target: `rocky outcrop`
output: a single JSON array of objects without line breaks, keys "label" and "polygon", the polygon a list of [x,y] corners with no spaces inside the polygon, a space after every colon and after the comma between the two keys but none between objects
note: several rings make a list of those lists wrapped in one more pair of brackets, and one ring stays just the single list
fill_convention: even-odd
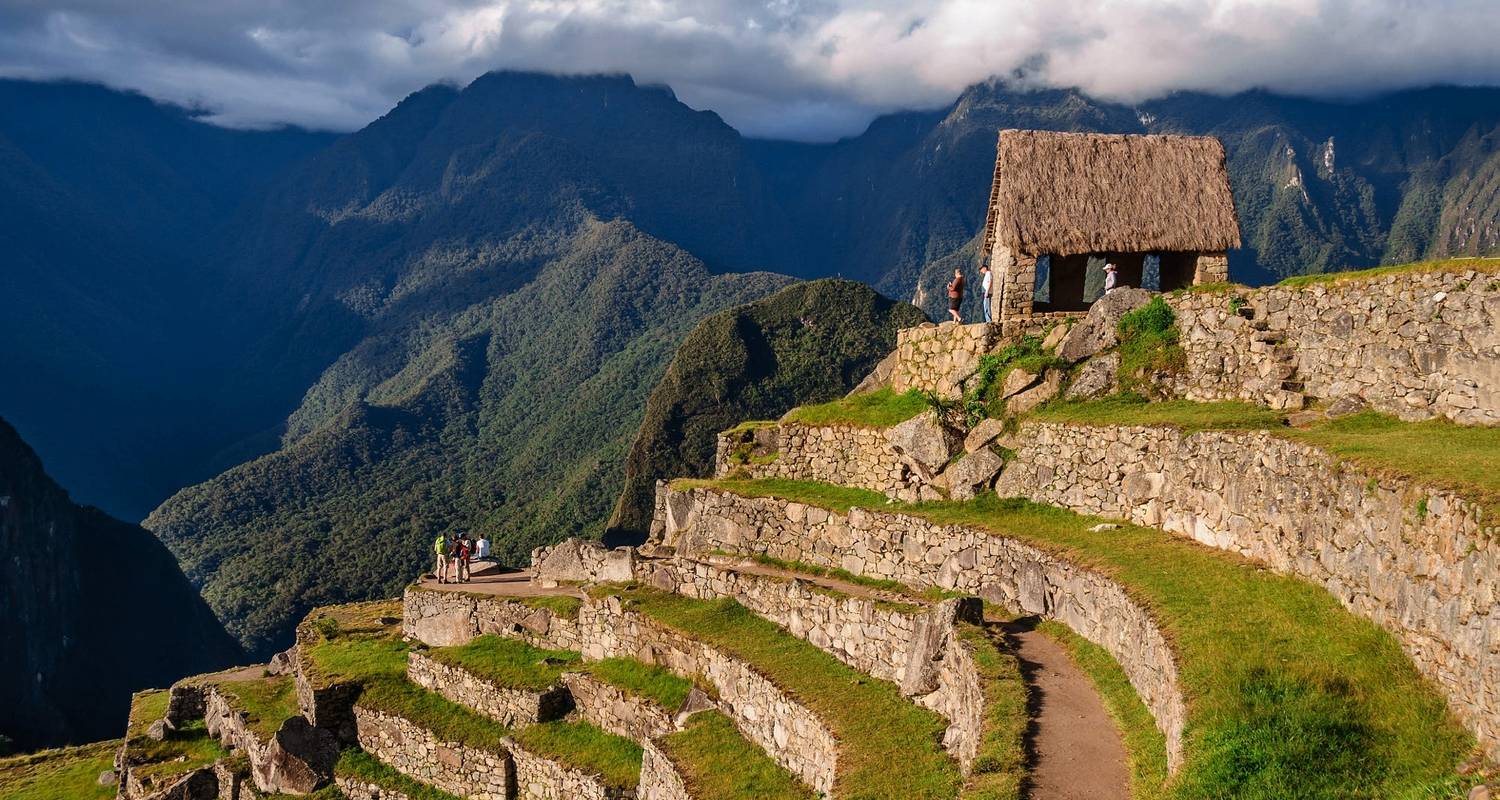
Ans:
[{"label": "rocky outcrop", "polygon": [[943,469],[954,452],[961,446],[962,438],[932,411],[927,411],[883,431],[885,438],[900,461],[929,480]]},{"label": "rocky outcrop", "polygon": [[1118,584],[1103,575],[1065,561],[1022,542],[964,526],[939,526],[917,517],[855,508],[844,514],[822,509],[775,498],[747,498],[715,489],[697,488],[674,493],[663,505],[674,510],[662,524],[663,545],[685,554],[725,551],[801,562],[909,584],[972,593],[1013,610],[1054,618],[1107,650],[1119,663],[1166,738],[1169,767],[1174,770],[1183,762],[1182,738],[1186,712],[1173,650],[1152,616]]},{"label": "rocky outcrop", "polygon": [[1118,328],[1120,320],[1126,313],[1146,305],[1154,294],[1146,290],[1132,287],[1121,287],[1106,293],[1091,305],[1086,316],[1069,329],[1058,347],[1057,356],[1071,364],[1097,354],[1118,344]]},{"label": "rocky outcrop", "polygon": [[1452,708],[1496,757],[1500,757],[1500,582],[1500,529],[1480,508],[1451,491],[1416,485],[1336,461],[1324,451],[1264,432],[1207,431],[1189,434],[1167,427],[1100,427],[1028,422],[1022,429],[1014,461],[999,478],[997,492],[1161,528],[1244,556],[1325,587],[1348,608],[1394,632],[1417,667],[1440,687]]},{"label": "rocky outcrop", "polygon": [[632,547],[608,548],[597,542],[575,537],[571,537],[559,543],[534,549],[531,554],[533,581],[542,587],[554,587],[564,582],[583,583],[627,581],[633,575],[635,552]]},{"label": "rocky outcrop", "polygon": [[308,794],[330,782],[334,763],[338,757],[339,748],[336,736],[331,732],[313,727],[304,717],[294,716],[283,722],[269,740],[264,740],[249,725],[234,699],[211,685],[207,692],[204,720],[209,733],[228,749],[246,755],[250,765],[250,775],[257,789],[269,793]]},{"label": "rocky outcrop", "polygon": [[1361,280],[1347,280],[1302,287],[1273,286],[1230,293],[1187,293],[1166,297],[1176,314],[1187,364],[1163,387],[1175,396],[1198,400],[1241,399],[1266,404],[1290,390],[1327,401],[1357,396],[1377,410],[1411,421],[1443,416],[1461,424],[1500,425],[1500,300],[1500,284],[1495,273],[1456,270],[1447,272],[1408,272]]}]

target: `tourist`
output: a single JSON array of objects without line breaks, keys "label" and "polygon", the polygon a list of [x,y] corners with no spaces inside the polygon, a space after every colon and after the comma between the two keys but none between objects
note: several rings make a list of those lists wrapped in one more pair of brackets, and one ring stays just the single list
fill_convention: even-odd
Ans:
[{"label": "tourist", "polygon": [[1105,266],[1104,291],[1107,293],[1115,288],[1117,284],[1117,268],[1115,264],[1107,262]]},{"label": "tourist", "polygon": [[459,536],[455,546],[456,564],[456,572],[457,582],[470,582],[470,562],[472,551],[472,542],[467,531]]},{"label": "tourist", "polygon": [[491,556],[490,552],[491,548],[490,542],[486,536],[482,533],[476,544],[476,560],[485,561],[489,561]]},{"label": "tourist", "polygon": [[989,264],[987,263],[981,265],[980,270],[982,274],[982,309],[984,321],[987,323],[993,322],[992,311],[992,275]]},{"label": "tourist", "polygon": [[949,302],[949,313],[955,323],[962,323],[960,308],[964,297],[965,281],[961,269],[955,269],[954,277],[947,287]]},{"label": "tourist", "polygon": [[448,575],[448,554],[450,546],[446,534],[438,533],[433,545],[437,560],[435,575],[439,583],[446,583]]}]

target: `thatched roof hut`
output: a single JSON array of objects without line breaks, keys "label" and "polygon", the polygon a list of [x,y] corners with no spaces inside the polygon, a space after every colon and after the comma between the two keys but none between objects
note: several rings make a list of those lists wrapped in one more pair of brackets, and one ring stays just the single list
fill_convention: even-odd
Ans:
[{"label": "thatched roof hut", "polygon": [[986,226],[985,251],[998,244],[1024,254],[1073,254],[1110,251],[1121,252],[1174,251],[1220,252],[1240,246],[1239,231],[1221,143],[1213,137],[1154,135],[1115,135],[1003,129],[999,136],[992,194]]}]

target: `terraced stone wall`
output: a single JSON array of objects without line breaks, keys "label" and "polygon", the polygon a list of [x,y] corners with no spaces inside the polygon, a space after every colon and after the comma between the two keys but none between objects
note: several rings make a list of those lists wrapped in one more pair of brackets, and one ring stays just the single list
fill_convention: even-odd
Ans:
[{"label": "terraced stone wall", "polygon": [[1176,312],[1187,364],[1168,387],[1174,395],[1195,400],[1239,399],[1260,402],[1281,383],[1276,342],[1289,349],[1303,394],[1329,400],[1356,395],[1378,410],[1411,420],[1445,417],[1464,424],[1500,424],[1500,280],[1500,272],[1455,271],[1399,274],[1368,280],[1354,280],[1296,288],[1271,286],[1238,293],[1266,326],[1261,332],[1230,308],[1232,293],[1188,293],[1167,297]]},{"label": "terraced stone wall", "polygon": [[735,454],[741,446],[735,434],[721,433],[717,440],[715,473],[719,478],[741,470],[753,478],[778,478],[819,480],[886,493],[892,496],[914,495],[925,482],[906,463],[890,444],[883,429],[833,425],[811,426],[795,424],[780,424],[756,430],[757,443],[775,449],[775,457],[768,460],[738,459]]},{"label": "terraced stone wall", "polygon": [[553,760],[531,753],[512,740],[507,741],[514,767],[518,795],[529,800],[624,800],[635,797],[633,789],[605,786],[599,778],[565,766]]},{"label": "terraced stone wall", "polygon": [[439,739],[429,731],[401,717],[357,706],[354,710],[359,746],[382,762],[410,777],[456,795],[474,800],[509,800],[508,787],[515,784],[516,769],[510,752],[493,752]]},{"label": "terraced stone wall", "polygon": [[963,325],[946,322],[941,324],[930,323],[898,331],[896,355],[889,381],[890,386],[897,394],[913,389],[934,392],[944,397],[955,398],[962,394],[961,382],[977,370],[979,357],[989,352],[1000,339],[1001,326],[983,323]]},{"label": "terraced stone wall", "polygon": [[628,693],[616,686],[599,680],[586,673],[565,673],[561,679],[571,695],[577,713],[585,720],[609,732],[640,742],[646,742],[675,731],[672,711],[645,699]]},{"label": "terraced stone wall", "polygon": [[746,737],[762,747],[771,757],[817,791],[831,792],[837,768],[837,740],[812,711],[796,702],[749,665],[669,629],[640,614],[626,611],[615,596],[585,602],[575,619],[567,619],[499,597],[409,588],[404,596],[404,619],[409,633],[429,644],[459,644],[485,632],[513,636],[539,646],[580,651],[588,660],[629,657],[660,665],[679,675],[705,677],[716,688],[720,705]]},{"label": "terraced stone wall", "polygon": [[682,777],[666,754],[650,741],[645,741],[643,745],[643,758],[638,800],[693,800]]},{"label": "terraced stone wall", "polygon": [[1418,667],[1443,690],[1456,714],[1469,725],[1495,758],[1500,752],[1500,524],[1482,517],[1481,509],[1453,493],[1382,476],[1336,460],[1323,451],[1262,432],[1207,431],[1188,435],[1165,427],[1092,427],[1030,422],[1022,427],[1015,457],[999,478],[997,492],[1157,527],[1266,563],[1273,569],[1323,585],[1348,608],[1394,632]]},{"label": "terraced stone wall", "polygon": [[346,800],[413,800],[404,793],[354,778],[345,776],[338,776],[335,781]]},{"label": "terraced stone wall", "polygon": [[538,691],[513,689],[496,685],[469,672],[437,661],[418,651],[408,653],[407,677],[414,683],[508,726],[521,726],[560,719],[571,709],[570,693],[561,685]]},{"label": "terraced stone wall", "polygon": [[1105,648],[1120,664],[1166,737],[1169,767],[1175,771],[1182,761],[1182,735],[1186,712],[1172,650],[1150,614],[1129,597],[1122,587],[1098,573],[1073,565],[1027,544],[963,526],[939,526],[913,516],[857,509],[843,515],[822,510],[810,516],[806,505],[772,498],[749,498],[706,488],[675,491],[664,501],[663,542],[685,553],[729,552],[755,554],[837,568],[872,577],[891,579],[919,587],[936,587],[976,594],[1011,609],[1057,619],[1081,635]]}]

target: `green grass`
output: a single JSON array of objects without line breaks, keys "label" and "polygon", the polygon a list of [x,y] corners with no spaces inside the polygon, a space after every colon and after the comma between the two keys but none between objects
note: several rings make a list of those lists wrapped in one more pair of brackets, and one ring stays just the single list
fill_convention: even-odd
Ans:
[{"label": "green grass", "polygon": [[504,752],[504,737],[512,733],[506,726],[403,679],[380,678],[366,682],[356,706],[398,716],[430,731],[441,740],[461,743],[467,746],[496,753]]},{"label": "green grass", "polygon": [[116,789],[114,785],[102,786],[96,781],[100,773],[113,768],[113,757],[121,742],[114,740],[73,747],[67,747],[0,759],[0,800],[108,800],[115,797]]},{"label": "green grass", "polygon": [[1149,376],[1161,372],[1174,372],[1183,368],[1187,356],[1178,343],[1179,332],[1175,324],[1175,314],[1161,296],[1156,296],[1147,304],[1123,315],[1118,322],[1119,352],[1118,382],[1127,391],[1155,391],[1155,384]]},{"label": "green grass", "polygon": [[1480,272],[1500,271],[1500,258],[1459,258],[1416,262],[1405,264],[1384,266],[1354,271],[1332,272],[1294,276],[1285,279],[1275,285],[1292,288],[1302,288],[1320,284],[1366,281],[1399,274],[1426,272],[1453,272],[1473,270]]},{"label": "green grass", "polygon": [[676,712],[685,702],[693,687],[692,681],[678,676],[658,665],[649,665],[635,659],[619,658],[610,658],[585,665],[586,671],[600,680],[632,694],[654,702],[670,712]]},{"label": "green grass", "polygon": [[[1180,683],[1190,707],[1186,770],[1173,787],[1173,797],[1300,798],[1362,798],[1423,797],[1452,781],[1454,769],[1472,749],[1473,741],[1448,713],[1442,697],[1420,676],[1390,633],[1345,611],[1328,592],[1298,579],[1272,574],[1240,558],[1156,530],[1127,525],[1104,536],[1087,530],[1099,520],[1023,501],[984,496],[974,501],[923,504],[902,509],[937,524],[963,524],[1020,540],[1111,576],[1153,613],[1180,657]],[[816,492],[781,496],[816,504]]]},{"label": "green grass", "polygon": [[691,796],[719,800],[811,800],[815,795],[789,772],[771,760],[762,749],[744,738],[726,716],[716,711],[707,711],[693,715],[683,730],[660,739],[659,745],[683,777]]},{"label": "green grass", "polygon": [[572,651],[550,650],[538,648],[516,639],[494,635],[482,635],[460,646],[431,648],[424,653],[434,660],[447,665],[460,668],[502,687],[531,691],[542,691],[557,685],[562,672],[579,669],[581,655]]},{"label": "green grass", "polygon": [[1180,400],[1153,403],[1131,395],[1094,400],[1053,403],[1029,415],[1030,420],[1090,425],[1166,425],[1191,433],[1203,430],[1265,430],[1277,436],[1311,445],[1373,471],[1454,491],[1482,506],[1487,521],[1500,520],[1500,428],[1458,425],[1446,420],[1407,422],[1371,411],[1297,428],[1288,427],[1280,413],[1242,402],[1202,403]]},{"label": "green grass", "polygon": [[410,800],[460,800],[456,796],[410,778],[365,752],[356,748],[344,750],[335,766],[335,775],[357,779],[406,796]]},{"label": "green grass", "polygon": [[1027,707],[1028,691],[1015,655],[995,642],[990,631],[978,625],[964,624],[959,627],[960,638],[971,646],[985,696],[985,710],[979,747],[970,775],[960,795],[963,800],[1015,800],[1020,797],[1021,786],[1026,773],[1025,735],[1030,720]]},{"label": "green grass", "polygon": [[233,681],[221,681],[216,684],[221,692],[233,698],[231,705],[237,710],[248,714],[248,727],[264,742],[269,741],[287,719],[300,714],[294,682],[290,675],[282,675]]},{"label": "green grass", "polygon": [[796,492],[808,495],[810,504],[845,512],[851,507],[878,508],[893,503],[885,495],[869,490],[791,479],[769,478],[765,479],[736,479],[728,481],[718,481],[710,479],[679,479],[672,482],[672,488],[682,491],[704,487],[713,488],[722,486],[726,483],[735,484],[737,493],[752,497],[781,497],[783,492]]},{"label": "green grass", "polygon": [[576,620],[583,601],[576,596],[568,595],[543,595],[519,598],[519,602],[529,607],[548,610],[558,617],[570,620]]},{"label": "green grass", "polygon": [[385,678],[394,679],[405,678],[408,646],[398,639],[381,637],[340,638],[321,643],[310,649],[309,658],[320,683],[325,684],[366,681]]},{"label": "green grass", "polygon": [[150,784],[162,786],[178,776],[209,765],[228,754],[215,739],[209,736],[202,720],[187,721],[160,742],[146,736],[146,731],[153,722],[164,717],[169,699],[169,690],[147,690],[133,695],[127,730],[128,751],[134,774]]},{"label": "green grass", "polygon": [[632,609],[717,649],[744,660],[817,715],[840,742],[835,795],[853,800],[874,800],[878,798],[950,798],[956,796],[960,781],[957,765],[940,747],[946,722],[936,714],[911,703],[892,684],[863,675],[822,650],[798,638],[732,600],[701,601],[639,587],[610,588]]},{"label": "green grass", "polygon": [[848,397],[826,403],[795,408],[783,417],[783,422],[807,425],[841,425],[878,428],[891,427],[914,417],[929,409],[927,401],[915,390],[897,394],[887,387],[874,391]]},{"label": "green grass", "polygon": [[642,747],[630,739],[607,732],[587,722],[555,721],[527,726],[516,731],[511,737],[526,750],[591,775],[600,775],[605,784],[612,787],[634,788],[638,785],[642,756]]},{"label": "green grass", "polygon": [[1083,638],[1061,623],[1051,620],[1040,623],[1038,629],[1059,643],[1083,673],[1089,678],[1121,733],[1129,771],[1132,800],[1155,800],[1166,796],[1165,785],[1168,777],[1165,738],[1156,725],[1153,717],[1134,689],[1117,661],[1103,648]]}]

